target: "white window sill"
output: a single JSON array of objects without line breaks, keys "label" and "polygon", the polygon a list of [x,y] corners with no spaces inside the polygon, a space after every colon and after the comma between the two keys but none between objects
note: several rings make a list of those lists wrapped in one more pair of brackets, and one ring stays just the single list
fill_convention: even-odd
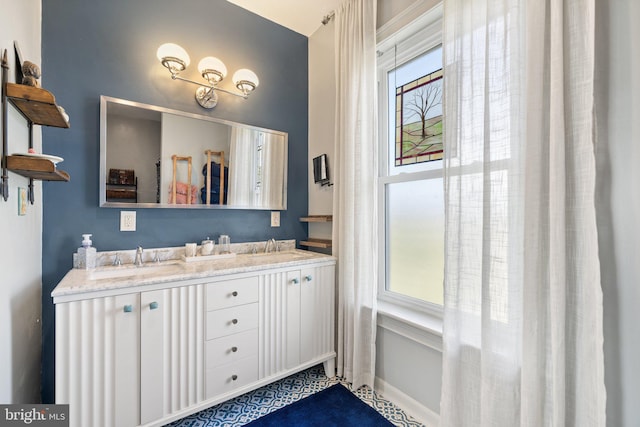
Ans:
[{"label": "white window sill", "polygon": [[377,310],[378,316],[377,320],[378,326],[398,334],[421,344],[442,352],[442,332],[443,322],[441,316],[428,313],[403,306],[379,299]]}]

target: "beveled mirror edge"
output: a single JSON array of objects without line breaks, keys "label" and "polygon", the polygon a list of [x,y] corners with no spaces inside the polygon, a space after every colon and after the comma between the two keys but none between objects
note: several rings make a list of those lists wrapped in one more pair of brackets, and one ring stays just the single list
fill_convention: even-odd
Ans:
[{"label": "beveled mirror edge", "polygon": [[[100,138],[99,145],[100,149],[99,182],[99,207],[107,208],[152,209],[216,209],[239,210],[287,210],[288,180],[288,133],[284,132],[207,116],[123,99],[102,95],[100,95]],[[143,108],[162,113],[173,114],[180,116],[234,126],[241,126],[249,129],[266,132],[283,136],[285,145],[284,156],[285,171],[283,179],[283,197],[281,206],[262,207],[246,206],[213,205],[199,204],[194,205],[172,204],[140,203],[106,202],[106,192],[107,158],[106,154],[107,132],[107,102],[112,102],[133,107]]]}]

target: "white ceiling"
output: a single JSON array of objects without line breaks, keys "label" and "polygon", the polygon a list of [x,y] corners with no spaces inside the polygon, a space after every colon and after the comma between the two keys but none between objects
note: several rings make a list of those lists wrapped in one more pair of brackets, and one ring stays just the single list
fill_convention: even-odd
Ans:
[{"label": "white ceiling", "polygon": [[323,17],[334,11],[343,0],[227,0],[230,2],[272,21],[308,37],[312,35],[322,24]]}]

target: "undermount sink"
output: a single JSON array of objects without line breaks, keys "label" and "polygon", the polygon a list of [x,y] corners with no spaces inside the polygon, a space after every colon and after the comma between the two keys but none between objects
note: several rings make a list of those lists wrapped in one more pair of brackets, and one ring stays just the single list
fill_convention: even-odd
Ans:
[{"label": "undermount sink", "polygon": [[89,273],[90,280],[110,279],[128,277],[132,277],[140,275],[157,274],[165,274],[176,270],[176,263],[149,263],[141,266],[128,265],[97,268]]},{"label": "undermount sink", "polygon": [[305,258],[307,258],[309,255],[299,252],[295,250],[289,251],[272,252],[264,253],[266,252],[261,252],[254,254],[248,254],[252,257],[271,257],[281,259],[288,259],[295,260]]}]

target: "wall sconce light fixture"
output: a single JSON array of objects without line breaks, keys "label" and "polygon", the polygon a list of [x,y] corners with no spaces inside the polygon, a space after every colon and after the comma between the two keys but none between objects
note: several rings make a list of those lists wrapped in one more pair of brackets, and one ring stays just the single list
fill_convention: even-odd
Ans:
[{"label": "wall sconce light fixture", "polygon": [[189,54],[179,45],[172,43],[165,43],[158,48],[157,52],[157,56],[161,63],[170,71],[172,80],[181,80],[199,86],[196,91],[195,98],[200,105],[205,108],[212,108],[216,106],[218,101],[218,96],[216,91],[224,92],[229,94],[247,99],[249,94],[260,84],[257,75],[252,71],[248,69],[240,69],[235,72],[232,78],[234,84],[240,92],[234,92],[220,88],[218,85],[227,75],[227,69],[223,62],[219,59],[214,57],[206,57],[201,60],[198,65],[198,69],[202,76],[208,84],[198,82],[181,77],[179,73],[187,68],[190,62]]}]

